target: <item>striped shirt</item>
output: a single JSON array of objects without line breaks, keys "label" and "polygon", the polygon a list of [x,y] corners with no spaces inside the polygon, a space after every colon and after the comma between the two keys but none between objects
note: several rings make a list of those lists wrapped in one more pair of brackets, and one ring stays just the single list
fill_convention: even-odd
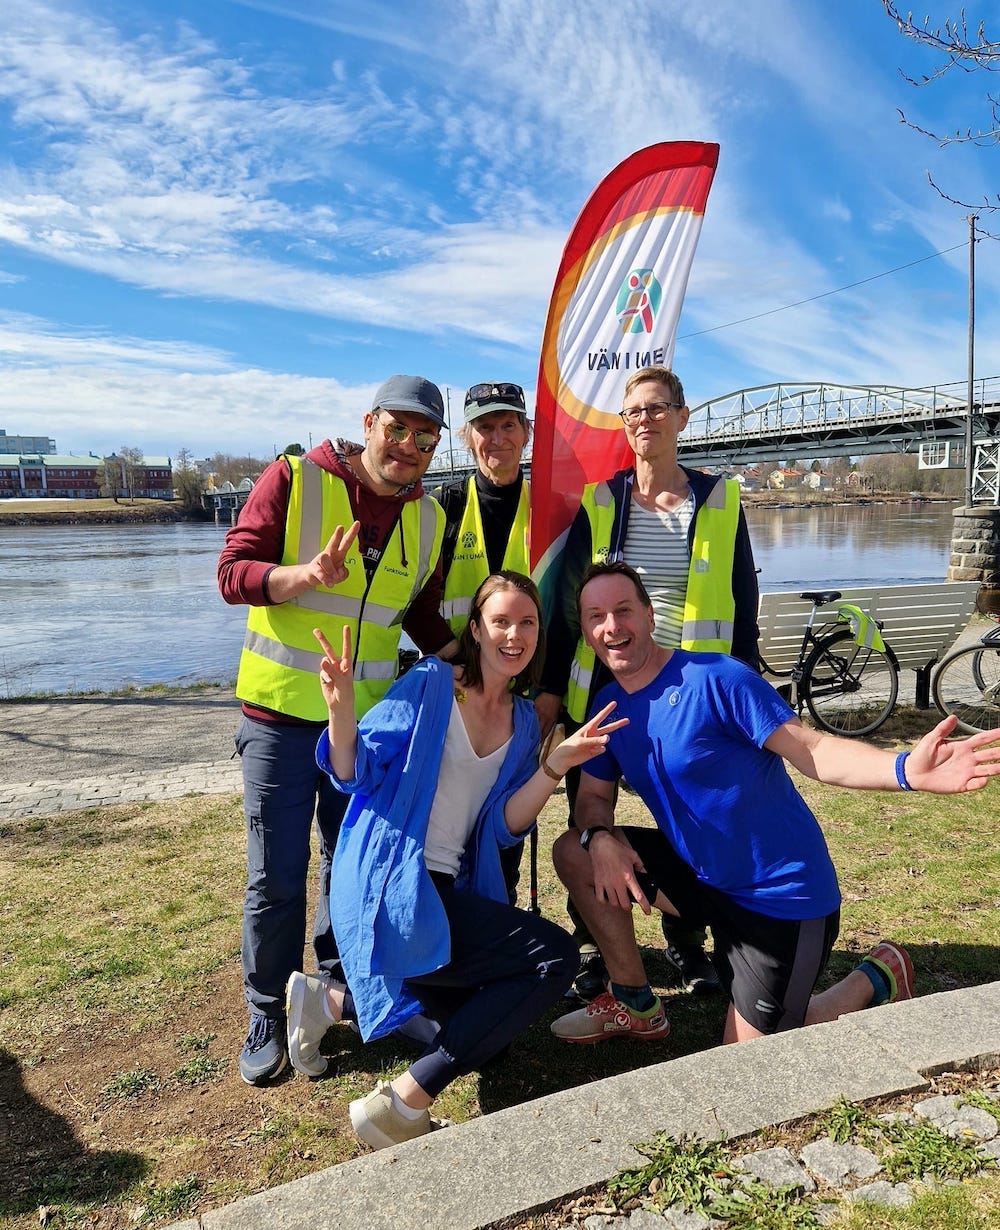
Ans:
[{"label": "striped shirt", "polygon": [[680,645],[690,557],[688,534],[694,511],[694,499],[690,491],[683,503],[673,510],[647,510],[632,500],[623,550],[623,559],[637,571],[649,593],[654,611],[654,641],[663,648],[676,648]]}]

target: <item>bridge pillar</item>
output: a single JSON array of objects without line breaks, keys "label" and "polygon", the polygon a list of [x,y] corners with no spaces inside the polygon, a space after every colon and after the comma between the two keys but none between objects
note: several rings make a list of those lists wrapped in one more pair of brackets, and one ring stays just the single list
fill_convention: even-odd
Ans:
[{"label": "bridge pillar", "polygon": [[953,529],[950,562],[946,576],[947,581],[977,580],[981,583],[976,606],[983,612],[1000,613],[1000,506],[957,507],[953,511]]}]

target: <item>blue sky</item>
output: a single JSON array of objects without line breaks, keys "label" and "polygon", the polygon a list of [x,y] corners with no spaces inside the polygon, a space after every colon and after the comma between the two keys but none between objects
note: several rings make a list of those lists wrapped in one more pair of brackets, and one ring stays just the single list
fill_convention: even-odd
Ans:
[{"label": "blue sky", "polygon": [[[966,211],[939,200],[925,172],[955,196],[976,203],[998,191],[1000,151],[962,145],[942,149],[900,123],[897,107],[926,127],[950,131],[988,121],[985,76],[954,73],[919,91],[899,77],[933,72],[938,60],[900,35],[877,0],[719,0],[634,6],[583,0],[375,0],[32,0],[7,7],[0,32],[0,425],[10,433],[54,435],[61,452],[138,445],[147,454],[255,453],[333,435],[354,436],[376,386],[392,372],[420,373],[451,389],[454,407],[471,382],[513,378],[533,393],[548,297],[567,233],[595,183],[633,149],[671,138],[720,142],[720,160],[680,324],[675,363],[692,404],[745,387],[786,379],[919,385],[965,378],[968,268]],[[977,244],[977,374],[1000,373],[1000,244]],[[808,305],[718,328],[885,272],[950,248],[949,254]]]}]

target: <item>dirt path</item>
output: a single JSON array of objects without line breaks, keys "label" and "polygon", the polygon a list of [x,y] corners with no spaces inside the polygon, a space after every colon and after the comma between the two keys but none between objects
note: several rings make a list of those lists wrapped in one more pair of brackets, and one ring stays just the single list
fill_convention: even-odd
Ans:
[{"label": "dirt path", "polygon": [[229,760],[233,753],[233,738],[241,715],[232,688],[212,687],[153,694],[136,693],[116,697],[48,698],[18,702],[0,702],[0,776],[8,783],[26,783],[42,778],[65,780],[96,774],[111,775],[129,770],[166,771],[180,764]]}]

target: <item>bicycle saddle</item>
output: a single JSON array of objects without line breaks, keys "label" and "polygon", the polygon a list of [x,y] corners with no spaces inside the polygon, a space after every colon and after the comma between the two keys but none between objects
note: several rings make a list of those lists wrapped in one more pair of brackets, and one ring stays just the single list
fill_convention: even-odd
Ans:
[{"label": "bicycle saddle", "polygon": [[811,591],[801,593],[800,598],[810,600],[817,606],[821,606],[837,600],[842,596],[840,591]]}]

